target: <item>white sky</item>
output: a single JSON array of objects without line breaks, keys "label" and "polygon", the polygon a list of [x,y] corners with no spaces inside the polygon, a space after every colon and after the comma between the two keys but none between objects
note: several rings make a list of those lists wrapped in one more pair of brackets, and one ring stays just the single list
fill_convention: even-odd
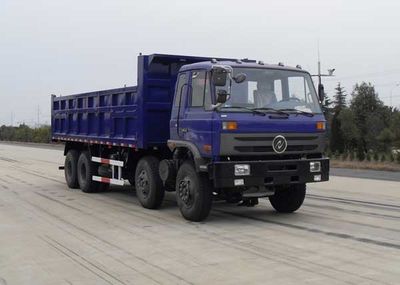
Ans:
[{"label": "white sky", "polygon": [[268,63],[283,62],[288,65],[299,64],[312,73],[317,73],[317,43],[319,38],[323,72],[328,68],[336,68],[336,77],[323,79],[329,96],[339,80],[349,93],[355,83],[365,80],[374,84],[382,100],[389,105],[391,91],[393,95],[393,105],[400,106],[400,87],[395,87],[400,81],[400,1],[322,0],[237,1],[227,0],[176,1],[92,0],[0,0],[0,124],[10,124],[12,112],[15,124],[23,122],[33,125],[37,122],[37,110],[39,105],[41,123],[50,121],[50,94],[64,95],[136,84],[136,60],[139,53],[163,53],[245,58],[263,60]]}]

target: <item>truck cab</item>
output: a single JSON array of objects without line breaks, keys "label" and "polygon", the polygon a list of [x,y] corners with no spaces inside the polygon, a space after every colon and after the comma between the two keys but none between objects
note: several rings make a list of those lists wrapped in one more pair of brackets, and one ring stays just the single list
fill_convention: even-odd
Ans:
[{"label": "truck cab", "polygon": [[[268,196],[276,210],[284,212],[292,212],[298,209],[304,200],[306,183],[326,181],[329,179],[329,159],[324,156],[326,123],[320,104],[320,99],[315,90],[310,74],[299,67],[287,67],[282,64],[272,65],[247,60],[223,61],[212,60],[183,66],[178,73],[173,103],[171,112],[169,149],[176,154],[177,164],[189,151],[195,170],[202,175],[206,175],[215,194],[229,201],[241,200],[251,205],[256,203],[258,198]],[[287,198],[292,196],[290,205],[282,205]],[[163,175],[165,182],[167,176]]]}]

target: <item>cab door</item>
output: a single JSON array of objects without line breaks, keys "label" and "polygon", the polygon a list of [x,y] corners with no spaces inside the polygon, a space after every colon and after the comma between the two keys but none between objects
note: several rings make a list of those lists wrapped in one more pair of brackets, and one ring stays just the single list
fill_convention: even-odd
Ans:
[{"label": "cab door", "polygon": [[171,113],[170,128],[170,137],[174,140],[178,140],[183,139],[183,135],[184,131],[181,126],[182,120],[184,116],[187,102],[187,95],[189,84],[189,80],[190,72],[184,72],[178,74],[175,90],[174,100]]},{"label": "cab door", "polygon": [[211,91],[210,74],[205,70],[194,70],[190,72],[189,86],[187,94],[187,103],[181,123],[182,132],[181,135],[183,139],[196,145],[203,157],[210,157],[212,154],[212,137],[213,116]]}]

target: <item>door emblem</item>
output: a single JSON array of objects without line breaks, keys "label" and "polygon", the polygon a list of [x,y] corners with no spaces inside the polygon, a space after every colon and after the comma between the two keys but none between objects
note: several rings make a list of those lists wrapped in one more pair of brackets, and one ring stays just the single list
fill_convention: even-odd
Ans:
[{"label": "door emblem", "polygon": [[284,136],[280,135],[278,135],[273,139],[272,143],[272,147],[275,152],[279,154],[284,153],[287,147],[287,142]]}]

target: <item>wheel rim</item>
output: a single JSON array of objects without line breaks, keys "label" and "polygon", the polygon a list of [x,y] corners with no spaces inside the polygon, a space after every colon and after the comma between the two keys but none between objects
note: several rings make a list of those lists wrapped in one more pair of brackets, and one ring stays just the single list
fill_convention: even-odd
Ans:
[{"label": "wheel rim", "polygon": [[194,197],[193,184],[189,178],[187,177],[186,177],[181,181],[180,181],[178,189],[178,194],[180,199],[187,208],[189,208],[193,205]]},{"label": "wheel rim", "polygon": [[147,198],[149,194],[149,179],[146,171],[144,170],[142,170],[139,175],[138,178],[138,183],[137,181],[138,186],[138,190],[142,193],[144,198]]}]

